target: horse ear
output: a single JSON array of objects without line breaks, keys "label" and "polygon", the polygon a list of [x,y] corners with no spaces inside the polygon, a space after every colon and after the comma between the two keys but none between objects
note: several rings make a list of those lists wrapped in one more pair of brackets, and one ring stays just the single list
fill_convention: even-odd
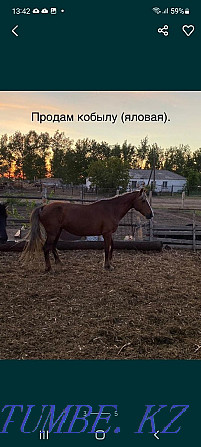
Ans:
[{"label": "horse ear", "polygon": [[140,196],[142,196],[144,192],[144,188],[141,188],[140,191]]}]

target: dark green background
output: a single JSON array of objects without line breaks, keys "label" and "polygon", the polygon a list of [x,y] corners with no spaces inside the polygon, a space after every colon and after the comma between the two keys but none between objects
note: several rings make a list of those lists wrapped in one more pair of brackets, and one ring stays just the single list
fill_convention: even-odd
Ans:
[{"label": "dark green background", "polygon": [[[1,5],[1,25],[0,29],[1,47],[1,90],[200,90],[200,27],[201,7],[197,1],[173,2],[130,1],[118,2],[106,0],[99,2],[85,1],[53,2],[20,0],[20,2],[9,1]],[[193,442],[200,443],[199,425],[200,415],[200,381],[201,365],[199,361],[156,361],[0,361],[1,379],[0,394],[1,410],[5,404],[34,404],[40,407],[43,404],[55,404],[59,415],[66,404],[90,404],[96,411],[99,404],[118,404],[118,423],[121,427],[121,434],[109,433],[103,443],[110,446],[140,446],[155,445],[158,441],[151,435],[146,434],[140,435],[133,434],[138,428],[145,411],[145,404],[166,404],[170,406],[174,404],[189,404],[190,408],[175,425],[175,429],[181,424],[181,431],[176,435],[167,434],[160,435],[160,445],[184,446]],[[9,425],[9,434],[0,434],[0,445],[37,445],[39,441],[39,434],[24,435],[18,431],[22,416],[15,416],[16,422]],[[68,446],[95,445],[99,442],[92,435],[82,434],[80,435],[51,435],[47,445],[63,445]],[[64,7],[68,13],[58,16],[13,16],[11,9],[18,6],[35,7]],[[151,11],[153,6],[166,7],[191,7],[191,16],[158,16]],[[193,24],[197,30],[188,39],[181,30],[182,24]],[[157,27],[170,24],[170,33],[167,38],[157,32]],[[158,431],[168,422],[165,417],[159,418]],[[12,36],[11,29],[18,24],[19,37]],[[4,413],[0,414],[0,423],[5,420]],[[116,421],[112,416],[111,425],[115,426]]]},{"label": "dark green background", "polygon": [[[24,0],[14,1],[10,0],[1,5],[1,25],[0,29],[2,46],[1,51],[1,90],[160,90],[200,90],[200,30],[201,3],[196,0],[172,1],[167,0],[143,1],[126,0],[119,2],[112,0],[104,0],[96,2],[90,0],[78,1],[55,0],[51,3],[43,0]],[[54,16],[46,15],[14,16],[11,10],[15,6],[46,7],[51,6],[64,7],[67,13]],[[166,7],[190,7],[191,15],[170,16],[153,14],[152,6],[158,6],[162,9]],[[195,32],[189,37],[185,36],[181,28],[185,24],[194,24]],[[169,23],[170,27],[169,37],[165,37],[157,32],[157,28]],[[18,24],[19,36],[18,39],[11,33],[11,29]]]},{"label": "dark green background", "polygon": [[[156,445],[157,441],[152,434],[148,434],[151,429],[148,421],[143,428],[144,434],[135,434],[145,413],[145,405],[164,405],[168,405],[168,411],[162,410],[160,416],[156,417],[156,430],[162,430],[178,412],[169,413],[170,407],[175,404],[190,405],[189,409],[172,426],[170,431],[176,431],[180,425],[182,430],[177,434],[159,434],[161,444],[165,446],[173,445],[181,446],[189,444],[192,438],[198,441],[200,436],[199,412],[200,402],[199,384],[200,380],[200,363],[183,361],[76,361],[1,361],[1,409],[6,404],[35,404],[39,408],[38,417],[42,405],[49,404],[56,404],[57,418],[68,404],[87,404],[92,406],[94,412],[98,410],[98,405],[103,404],[107,405],[118,404],[118,417],[114,416],[113,411],[109,424],[114,429],[106,435],[105,441],[96,441],[94,434],[51,434],[47,445],[77,446],[84,445],[91,446],[101,442],[110,446],[133,446]],[[8,425],[8,434],[0,434],[0,441],[3,446],[14,440],[19,445],[37,445],[39,438],[39,433],[27,434],[21,434],[19,430],[23,418],[17,410],[13,418],[15,422]],[[5,421],[5,413],[0,414],[0,431]],[[120,426],[121,430],[119,434],[113,434],[115,426]],[[38,418],[33,421],[33,427],[37,424]]]}]

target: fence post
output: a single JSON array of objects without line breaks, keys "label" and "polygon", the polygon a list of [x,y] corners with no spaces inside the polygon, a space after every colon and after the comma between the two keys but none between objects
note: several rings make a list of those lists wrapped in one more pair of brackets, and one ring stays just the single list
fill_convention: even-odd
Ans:
[{"label": "fence post", "polygon": [[150,219],[149,222],[149,240],[152,241],[153,239],[153,219]]},{"label": "fence post", "polygon": [[84,187],[82,184],[81,193],[81,197],[82,203],[83,205],[84,195]]},{"label": "fence post", "polygon": [[135,231],[134,227],[133,218],[134,213],[133,212],[133,207],[131,210],[131,221],[132,235],[134,240],[135,235]]},{"label": "fence post", "polygon": [[137,227],[137,231],[136,232],[137,236],[137,240],[143,240],[143,236],[142,229],[141,220],[139,216],[137,216],[137,225],[138,223]]},{"label": "fence post", "polygon": [[152,205],[152,190],[150,190],[149,193],[149,201],[151,207]]},{"label": "fence post", "polygon": [[185,193],[183,190],[182,195],[182,210],[184,207],[184,201],[185,197]]},{"label": "fence post", "polygon": [[47,189],[45,186],[42,192],[42,200],[43,204],[46,204],[47,202]]},{"label": "fence post", "polygon": [[195,210],[193,210],[193,229],[192,227],[193,235],[193,250],[195,253],[196,249],[196,230],[195,215]]}]

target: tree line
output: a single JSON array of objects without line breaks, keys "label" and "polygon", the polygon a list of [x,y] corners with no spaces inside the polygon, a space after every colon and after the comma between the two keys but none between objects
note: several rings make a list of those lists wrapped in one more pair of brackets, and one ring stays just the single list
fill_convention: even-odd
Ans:
[{"label": "tree line", "polygon": [[75,142],[68,137],[62,132],[56,131],[52,138],[47,132],[38,134],[32,130],[25,135],[18,131],[8,137],[7,133],[0,137],[0,177],[12,177],[30,180],[31,181],[49,176],[62,179],[64,183],[77,185],[85,183],[87,177],[92,178],[92,183],[99,187],[109,188],[126,187],[128,183],[129,173],[129,168],[138,169],[142,168],[149,169],[155,164],[156,169],[166,169],[177,173],[187,178],[188,187],[195,187],[201,184],[201,147],[193,152],[188,145],[182,145],[166,148],[161,148],[157,143],[150,145],[147,137],[143,138],[138,146],[132,145],[126,141],[121,145],[117,143],[111,146],[105,141],[100,143],[92,139],[80,139]]}]

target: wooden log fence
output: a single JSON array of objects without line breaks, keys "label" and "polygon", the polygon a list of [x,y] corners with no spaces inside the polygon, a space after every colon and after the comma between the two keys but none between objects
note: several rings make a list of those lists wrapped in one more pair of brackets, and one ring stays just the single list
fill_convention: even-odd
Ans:
[{"label": "wooden log fence", "polygon": [[[129,246],[128,244],[140,242],[141,244],[140,238],[136,237],[136,232],[140,227],[140,232],[143,236],[143,242],[159,242],[166,246],[172,248],[193,250],[194,252],[197,250],[201,250],[201,224],[197,225],[196,222],[196,211],[191,209],[192,217],[191,224],[185,225],[174,225],[156,224],[153,219],[142,224],[137,221],[133,214],[133,211],[130,212],[130,222],[120,222],[119,227],[121,228],[130,229],[135,241],[125,241],[127,250]],[[29,224],[29,219],[20,219],[9,216],[7,222],[9,227],[17,226],[27,224]],[[93,241],[92,243],[96,250],[100,246],[99,241],[97,246],[95,246]],[[121,240],[117,241],[116,239],[115,243],[121,243]],[[190,209],[187,210],[189,213]]]},{"label": "wooden log fence", "polygon": [[[114,249],[119,250],[128,250],[141,251],[145,252],[148,251],[162,251],[162,242],[158,241],[144,241],[140,242],[136,241],[114,241]],[[60,250],[103,250],[104,246],[104,241],[59,241],[56,247]],[[9,241],[4,244],[0,244],[0,252],[10,252],[8,251],[17,252],[22,252],[27,242],[23,240],[19,242]]]},{"label": "wooden log fence", "polygon": [[195,252],[197,250],[201,250],[201,225],[196,225],[195,210],[193,210],[193,215],[192,224],[186,225],[187,226],[181,225],[170,226],[160,225],[154,224],[152,220],[149,225],[149,230],[146,239],[150,241],[161,241],[165,245],[171,248],[186,249],[191,249]]},{"label": "wooden log fence", "polygon": [[[153,243],[158,242],[171,248],[182,248],[191,249],[194,251],[201,250],[201,226],[197,226],[194,218],[192,225],[186,226],[182,225],[174,226],[170,226],[156,225],[152,220],[144,225],[145,229],[145,235],[142,242],[148,243],[146,242]],[[18,227],[25,224],[29,224],[29,219],[21,219],[9,218],[8,221],[8,227],[18,226]],[[97,249],[101,246],[98,240],[96,246],[96,241],[79,241],[83,243],[82,247],[86,246],[87,248],[90,247]],[[131,245],[134,243],[141,243],[141,240],[130,241],[126,241],[116,240],[115,243],[120,243],[120,245],[124,242],[126,249],[136,249]],[[135,234],[137,225],[133,223],[120,223],[119,226],[121,228],[131,228],[133,234]]]}]

